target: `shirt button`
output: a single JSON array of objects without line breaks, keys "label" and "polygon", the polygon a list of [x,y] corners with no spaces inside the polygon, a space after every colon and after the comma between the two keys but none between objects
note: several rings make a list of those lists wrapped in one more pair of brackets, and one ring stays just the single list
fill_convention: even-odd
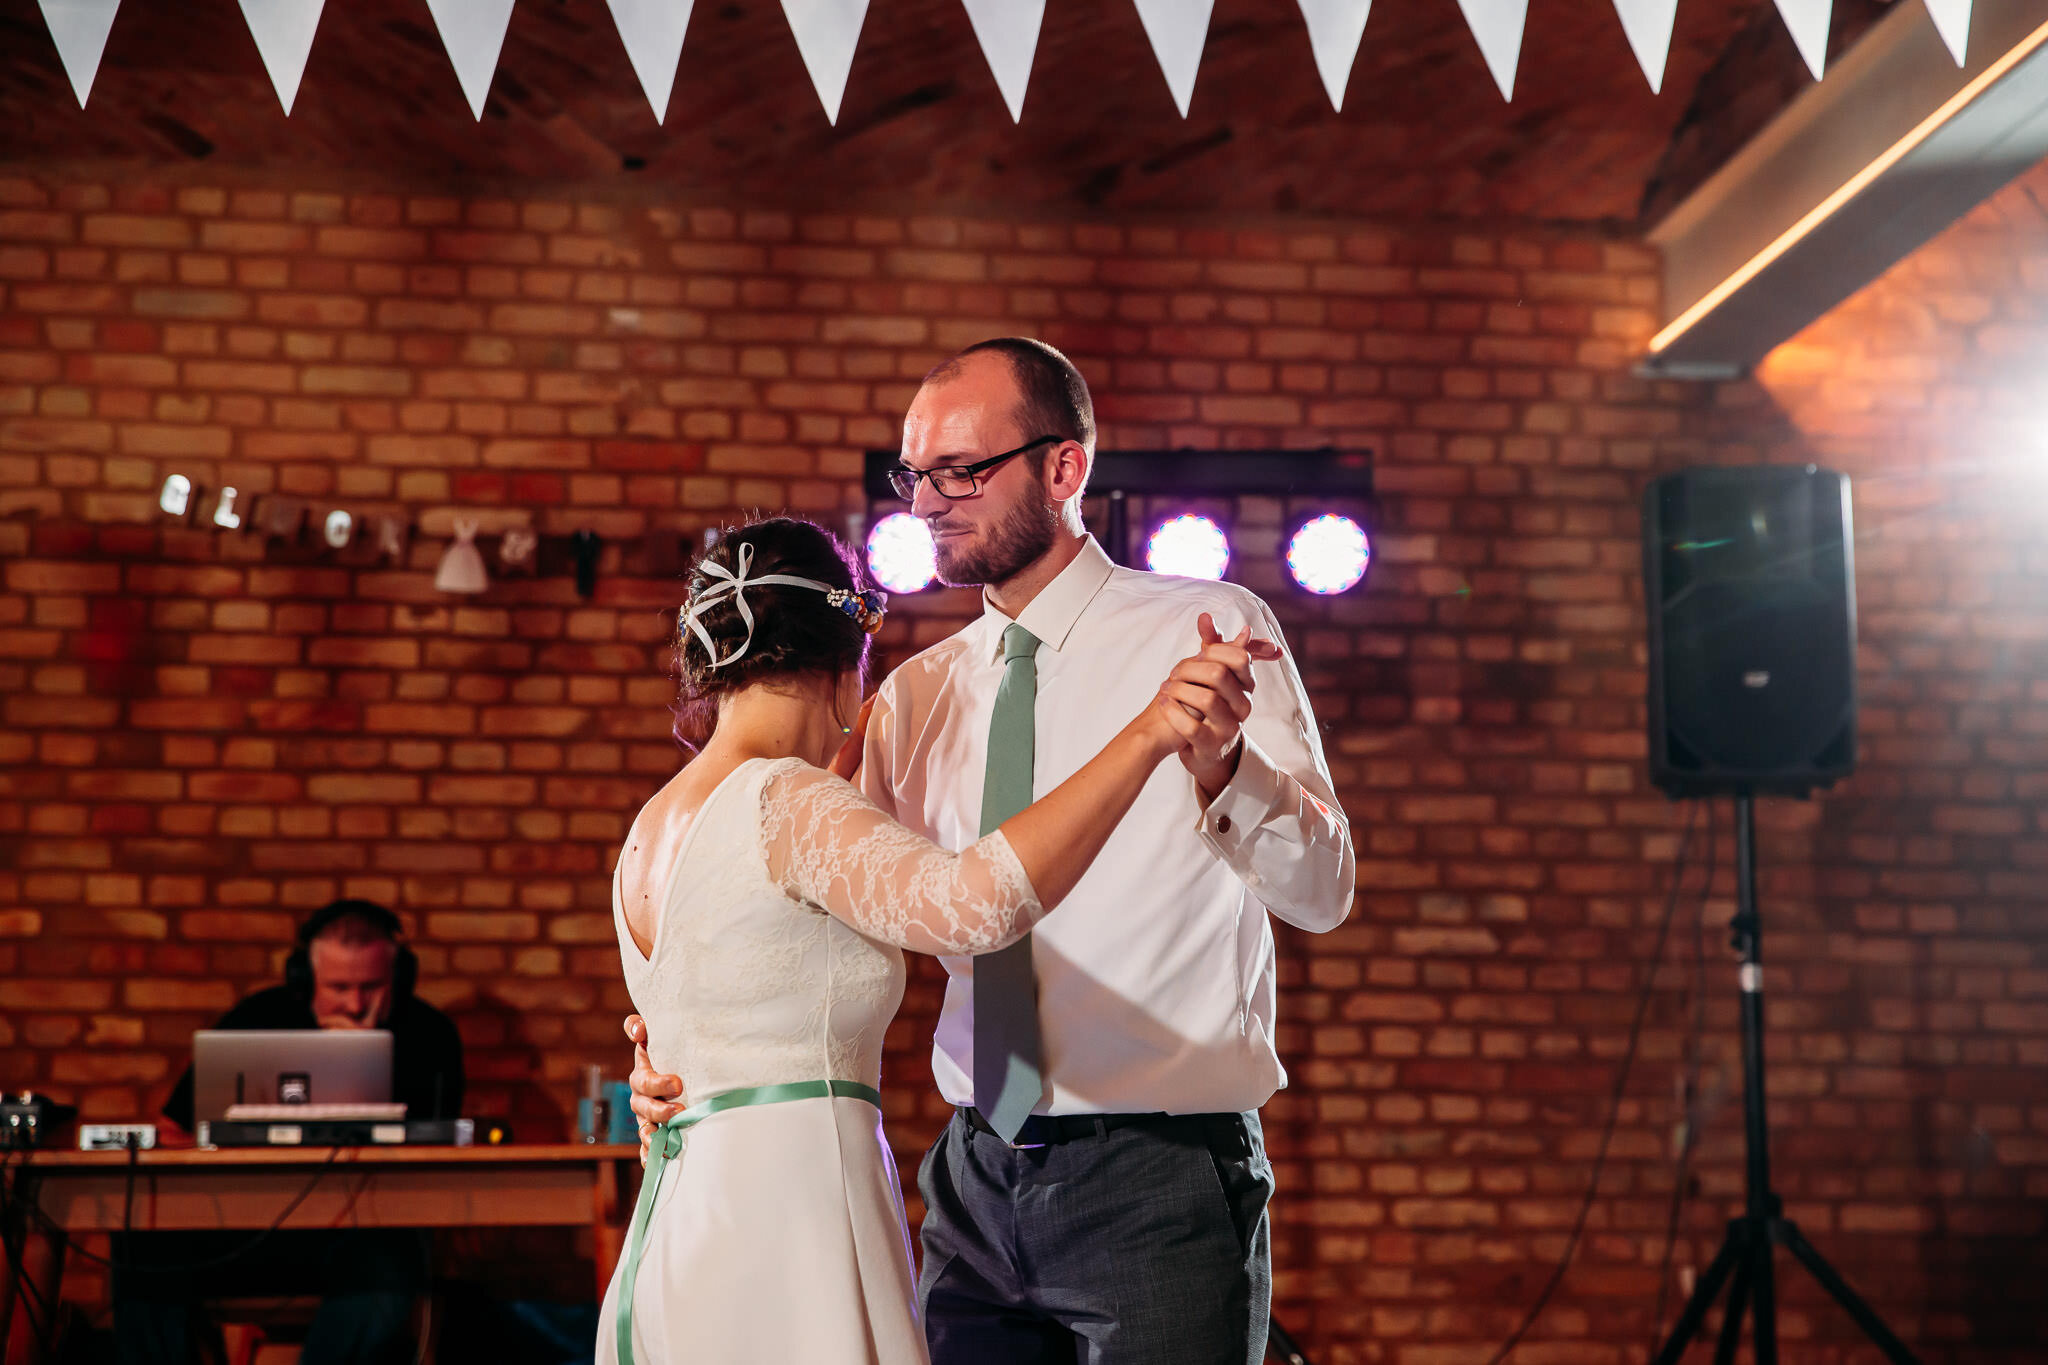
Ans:
[{"label": "shirt button", "polygon": [[1228,834],[1232,827],[1232,823],[1229,817],[1226,815],[1218,818],[1216,826],[1218,832],[1224,834]]}]

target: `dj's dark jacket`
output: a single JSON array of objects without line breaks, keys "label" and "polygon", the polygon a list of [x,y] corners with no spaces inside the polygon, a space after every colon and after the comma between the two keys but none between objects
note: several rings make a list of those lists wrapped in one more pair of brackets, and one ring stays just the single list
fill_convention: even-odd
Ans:
[{"label": "dj's dark jacket", "polygon": [[[386,1027],[393,1035],[393,1100],[406,1104],[408,1119],[458,1118],[465,1092],[461,1039],[452,1021],[442,1012],[416,998],[408,998],[396,1008]],[[219,1030],[261,1030],[314,1029],[319,1027],[306,996],[288,987],[280,986],[260,991],[237,1004],[212,1027]],[[162,1114],[188,1132],[193,1130],[193,1073],[189,1064],[163,1107]]]}]

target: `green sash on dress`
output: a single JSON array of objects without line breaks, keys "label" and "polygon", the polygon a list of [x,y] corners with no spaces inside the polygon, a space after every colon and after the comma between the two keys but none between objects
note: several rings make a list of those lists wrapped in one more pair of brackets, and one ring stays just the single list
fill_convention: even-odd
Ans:
[{"label": "green sash on dress", "polygon": [[653,1136],[641,1188],[629,1229],[623,1279],[620,1288],[617,1319],[617,1355],[620,1365],[633,1365],[632,1316],[636,1286],[653,1207],[667,1166],[681,1151],[686,1130],[714,1114],[730,1109],[830,1096],[857,1098],[880,1108],[880,1094],[875,1088],[856,1082],[836,1079],[789,1083],[724,1091],[699,1102],[665,1122]]}]

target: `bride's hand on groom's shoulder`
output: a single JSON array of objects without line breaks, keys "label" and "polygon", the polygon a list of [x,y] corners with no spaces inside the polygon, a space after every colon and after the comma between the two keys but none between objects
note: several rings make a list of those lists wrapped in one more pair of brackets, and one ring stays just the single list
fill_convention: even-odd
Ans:
[{"label": "bride's hand on groom's shoulder", "polygon": [[849,782],[854,780],[861,765],[866,731],[877,694],[871,694],[863,703],[854,724],[828,767],[829,772]]}]

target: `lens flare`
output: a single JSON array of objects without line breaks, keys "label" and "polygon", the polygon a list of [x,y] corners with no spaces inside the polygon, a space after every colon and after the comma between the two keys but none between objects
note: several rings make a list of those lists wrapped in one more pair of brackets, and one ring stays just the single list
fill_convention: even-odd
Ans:
[{"label": "lens flare", "polygon": [[1347,591],[1363,578],[1370,560],[1370,542],[1364,530],[1350,518],[1334,514],[1322,514],[1305,523],[1290,541],[1286,558],[1291,574],[1301,586],[1314,593],[1327,595]]},{"label": "lens flare", "polygon": [[1219,526],[1207,517],[1189,514],[1176,517],[1162,524],[1152,535],[1147,545],[1147,565],[1153,572],[1220,581],[1230,557],[1228,540]]},{"label": "lens flare", "polygon": [[917,516],[897,512],[884,517],[873,526],[867,539],[866,548],[870,570],[882,588],[893,593],[909,593],[921,590],[931,584],[936,572],[933,542],[928,528]]}]

